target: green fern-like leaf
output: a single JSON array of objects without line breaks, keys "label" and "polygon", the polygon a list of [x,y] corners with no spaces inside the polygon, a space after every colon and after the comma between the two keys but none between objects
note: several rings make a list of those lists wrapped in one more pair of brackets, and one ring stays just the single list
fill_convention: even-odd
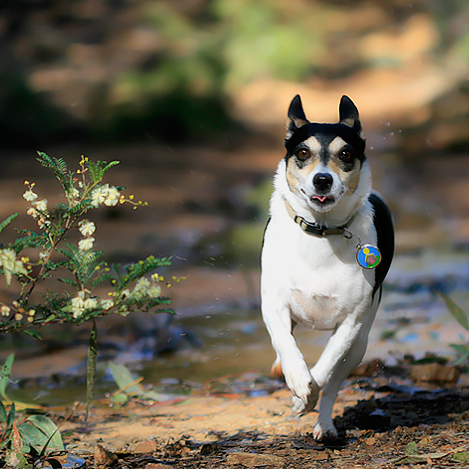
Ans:
[{"label": "green fern-like leaf", "polygon": [[67,244],[67,250],[63,249],[57,251],[67,257],[68,263],[65,267],[67,268],[75,274],[81,286],[86,285],[93,280],[93,278],[96,274],[96,267],[101,264],[98,260],[102,255],[103,251],[95,251],[91,250],[87,251],[82,251],[76,246]]},{"label": "green fern-like leaf", "polygon": [[61,278],[57,281],[68,284],[72,286],[77,289],[79,288],[78,284],[74,281],[69,279],[63,278]]},{"label": "green fern-like leaf", "polygon": [[169,258],[156,258],[152,256],[142,260],[137,263],[127,266],[127,272],[129,273],[122,278],[122,283],[123,289],[143,276],[152,271],[158,268],[171,265],[171,262]]},{"label": "green fern-like leaf", "polygon": [[15,213],[4,220],[4,221],[0,223],[0,232],[1,232],[18,217],[18,213]]},{"label": "green fern-like leaf", "polygon": [[16,239],[12,246],[12,247],[17,254],[23,250],[27,248],[42,248],[46,244],[50,242],[47,237],[43,234],[38,234],[34,232],[30,232],[26,230],[19,231],[19,232],[27,235]]},{"label": "green fern-like leaf", "polygon": [[98,161],[95,163],[91,161],[88,161],[88,168],[90,172],[91,179],[93,183],[99,183],[103,178],[106,172],[112,167],[120,163],[117,161],[113,161],[109,163],[105,162]]},{"label": "green fern-like leaf", "polygon": [[61,158],[50,157],[50,156],[43,152],[37,152],[40,157],[36,159],[41,165],[53,171],[59,181],[62,185],[67,192],[70,188],[70,179],[68,169],[65,161]]}]

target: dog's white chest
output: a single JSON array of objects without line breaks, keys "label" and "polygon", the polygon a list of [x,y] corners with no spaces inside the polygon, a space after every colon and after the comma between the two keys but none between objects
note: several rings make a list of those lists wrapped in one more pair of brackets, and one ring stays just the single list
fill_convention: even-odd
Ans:
[{"label": "dog's white chest", "polygon": [[290,309],[295,320],[315,329],[325,330],[333,329],[340,322],[344,319],[343,314],[338,311],[338,301],[336,297],[332,295],[328,295],[316,294],[298,289],[294,289],[291,294]]},{"label": "dog's white chest", "polygon": [[364,271],[356,262],[354,246],[349,246],[344,238],[338,236],[333,239],[324,239],[313,237],[304,233],[288,220],[278,220],[272,219],[266,233],[262,258],[262,277],[263,289],[269,289],[269,295],[275,294],[280,302],[288,308],[293,319],[309,327],[322,330],[334,329],[339,324],[361,304],[371,297],[373,273]]}]

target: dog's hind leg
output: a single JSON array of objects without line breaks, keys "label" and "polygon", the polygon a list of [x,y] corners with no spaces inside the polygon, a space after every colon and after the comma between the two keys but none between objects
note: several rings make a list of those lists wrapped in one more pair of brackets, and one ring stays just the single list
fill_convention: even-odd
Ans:
[{"label": "dog's hind leg", "polygon": [[367,346],[369,332],[375,316],[379,303],[379,294],[375,296],[372,306],[369,310],[358,335],[347,353],[343,359],[334,369],[327,383],[323,388],[319,408],[319,413],[318,420],[314,428],[313,435],[316,440],[329,440],[337,438],[337,431],[333,423],[332,416],[333,406],[342,382],[345,380],[361,361],[365,353]]}]

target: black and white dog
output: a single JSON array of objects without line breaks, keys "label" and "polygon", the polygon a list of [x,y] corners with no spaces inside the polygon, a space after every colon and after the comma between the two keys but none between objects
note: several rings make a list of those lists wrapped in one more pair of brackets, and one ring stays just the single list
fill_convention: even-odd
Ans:
[{"label": "black and white dog", "polygon": [[[361,361],[366,350],[368,335],[380,301],[382,283],[389,269],[394,251],[394,231],[390,212],[382,198],[371,190],[370,170],[364,153],[365,147],[357,108],[347,95],[342,97],[339,108],[340,119],[338,124],[308,122],[304,112],[300,97],[296,96],[291,103],[288,114],[290,120],[285,143],[287,154],[278,165],[271,202],[271,218],[266,228],[262,254],[262,275],[261,280],[262,314],[277,356],[272,368],[274,375],[283,375],[292,394],[294,414],[301,414],[314,409],[322,389],[318,420],[313,431],[317,440],[337,438],[337,433],[332,420],[332,409],[341,383]],[[310,370],[293,337],[293,329],[298,322],[312,329],[332,331],[332,335],[317,363]]]}]

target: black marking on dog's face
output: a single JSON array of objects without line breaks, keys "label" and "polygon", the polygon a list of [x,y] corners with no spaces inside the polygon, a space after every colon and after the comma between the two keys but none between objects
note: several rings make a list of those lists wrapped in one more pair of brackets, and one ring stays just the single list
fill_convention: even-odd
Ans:
[{"label": "black marking on dog's face", "polygon": [[341,99],[339,107],[339,123],[335,124],[313,123],[309,122],[306,117],[302,105],[300,96],[298,94],[291,102],[288,113],[290,120],[288,127],[288,134],[285,140],[285,144],[287,151],[287,157],[292,156],[299,145],[310,137],[315,136],[320,142],[324,148],[336,137],[339,136],[350,145],[353,156],[364,159],[365,140],[362,137],[358,111],[355,105],[345,94]]},{"label": "black marking on dog's face", "polygon": [[[287,152],[285,157],[287,165],[287,179],[292,190],[307,197],[316,209],[319,204],[321,209],[331,206],[348,191],[354,192],[358,184],[361,166],[366,157],[364,153],[365,141],[362,137],[358,111],[352,101],[346,96],[342,97],[339,108],[340,121],[336,124],[322,123],[312,123],[307,120],[302,106],[300,97],[296,96],[291,103],[288,114],[290,120],[287,137],[285,141]],[[334,179],[334,183],[330,183],[330,178]]]}]

